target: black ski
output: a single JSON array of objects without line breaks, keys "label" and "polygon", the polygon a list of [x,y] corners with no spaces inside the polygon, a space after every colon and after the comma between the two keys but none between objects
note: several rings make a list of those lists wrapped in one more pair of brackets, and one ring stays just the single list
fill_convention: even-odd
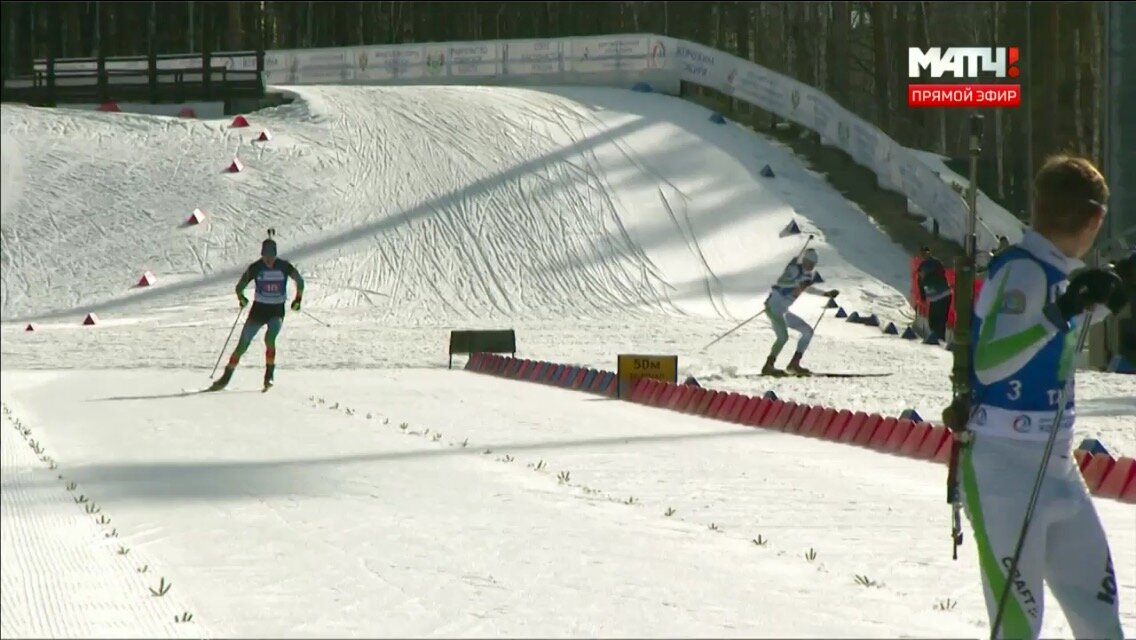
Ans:
[{"label": "black ski", "polygon": [[849,378],[872,377],[885,377],[894,374],[890,372],[879,372],[859,373],[851,372],[847,373],[843,372],[814,372],[807,374],[797,374],[785,372],[767,374],[763,373],[747,374],[743,374],[738,377],[760,377],[793,378],[822,377],[829,378]]},{"label": "black ski", "polygon": [[814,372],[809,374],[801,376],[799,377],[817,377],[840,378],[880,377],[884,377],[893,375],[892,372],[853,373],[835,372]]}]

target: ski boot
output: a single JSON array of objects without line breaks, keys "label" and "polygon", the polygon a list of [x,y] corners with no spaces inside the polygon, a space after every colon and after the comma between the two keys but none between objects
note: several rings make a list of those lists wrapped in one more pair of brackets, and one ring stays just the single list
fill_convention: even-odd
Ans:
[{"label": "ski boot", "polygon": [[800,361],[803,354],[797,351],[786,368],[786,372],[792,375],[803,376],[809,376],[812,372],[808,369],[800,365]]},{"label": "ski boot", "polygon": [[218,391],[225,388],[231,380],[234,370],[232,367],[226,367],[222,376],[213,382],[207,390],[210,391]]},{"label": "ski boot", "polygon": [[769,356],[766,361],[761,372],[762,375],[767,376],[784,376],[786,372],[775,367],[775,356]]},{"label": "ski boot", "polygon": [[262,391],[266,391],[273,386],[274,378],[274,365],[266,365],[263,382],[263,387]]}]

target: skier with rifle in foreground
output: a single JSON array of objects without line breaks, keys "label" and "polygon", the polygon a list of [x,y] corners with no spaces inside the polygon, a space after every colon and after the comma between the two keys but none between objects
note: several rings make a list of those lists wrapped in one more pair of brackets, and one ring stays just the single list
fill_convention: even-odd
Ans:
[{"label": "skier with rifle in foreground", "polygon": [[255,300],[243,327],[238,343],[225,367],[223,374],[209,388],[210,392],[222,389],[229,383],[238,363],[262,327],[266,327],[265,343],[266,347],[265,370],[263,383],[266,390],[273,384],[276,352],[275,342],[282,328],[287,300],[287,278],[291,278],[296,281],[297,293],[290,306],[293,311],[300,311],[304,288],[304,280],[296,268],[288,261],[277,258],[277,246],[271,229],[268,238],[262,242],[261,259],[249,265],[238,282],[235,289],[240,307],[244,308],[249,302],[243,292],[250,282],[255,282]]},{"label": "skier with rifle in foreground", "polygon": [[958,396],[942,415],[961,443],[958,462],[963,506],[972,525],[993,638],[1039,638],[1043,614],[1044,581],[1062,606],[1075,638],[1121,638],[1116,576],[1106,535],[1071,451],[1075,410],[1074,371],[1077,348],[1083,343],[1084,326],[1124,310],[1136,282],[1125,282],[1116,271],[1131,273],[1132,268],[1085,268],[1080,260],[1091,248],[1103,222],[1109,190],[1101,173],[1087,159],[1065,156],[1051,157],[1036,175],[1031,225],[1020,242],[998,253],[989,266],[989,274],[971,314],[969,397]]}]

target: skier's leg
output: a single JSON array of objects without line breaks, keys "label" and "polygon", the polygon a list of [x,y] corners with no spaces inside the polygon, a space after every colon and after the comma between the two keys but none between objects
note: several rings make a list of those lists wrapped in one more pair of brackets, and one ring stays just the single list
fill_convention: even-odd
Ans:
[{"label": "skier's leg", "polygon": [[788,340],[788,331],[784,316],[786,310],[779,296],[773,295],[765,302],[765,311],[773,329],[776,337],[762,371],[766,375],[780,374],[781,372],[775,368],[775,361]]},{"label": "skier's leg", "polygon": [[782,350],[788,340],[788,329],[785,317],[779,313],[773,313],[768,313],[776,337],[769,355],[771,359],[775,360]]},{"label": "skier's leg", "polygon": [[[1032,443],[976,435],[972,443],[963,450],[960,465],[965,510],[972,525],[990,623],[993,625],[1021,529],[1036,473],[1036,465],[1040,460]],[[1040,633],[1044,603],[1043,578],[1045,567],[1046,529],[1046,505],[1039,503],[1020,557],[1003,613],[998,638],[1037,639]]]},{"label": "skier's leg", "polygon": [[801,318],[795,314],[787,312],[785,316],[786,321],[789,327],[800,333],[796,351],[791,361],[786,369],[800,373],[808,373],[808,370],[801,366],[800,361],[810,343],[813,336],[813,330],[811,326]]},{"label": "skier's leg", "polygon": [[258,318],[253,318],[250,316],[246,321],[241,332],[238,343],[232,354],[226,367],[228,369],[235,368],[244,354],[247,350],[265,322]]},{"label": "skier's leg", "polygon": [[[1053,524],[1049,531],[1046,548],[1046,581],[1065,614],[1074,637],[1118,639],[1123,637],[1119,616],[1118,585],[1106,535],[1094,505],[1074,461],[1070,457],[1060,462],[1066,465],[1065,484],[1071,508],[1062,520]],[[1060,463],[1055,459],[1051,465]]]},{"label": "skier's leg", "polygon": [[250,313],[242,329],[237,345],[231,355],[224,369],[222,376],[214,382],[211,388],[216,389],[224,388],[229,382],[241,358],[264,323],[261,319]]},{"label": "skier's leg", "polygon": [[947,323],[951,301],[951,296],[947,296],[930,304],[928,323],[929,327],[936,337],[941,340],[946,339]]},{"label": "skier's leg", "polygon": [[265,371],[264,382],[266,385],[272,382],[274,377],[275,360],[276,352],[276,339],[282,329],[283,317],[268,318],[265,339],[266,352],[265,359],[266,366]]}]

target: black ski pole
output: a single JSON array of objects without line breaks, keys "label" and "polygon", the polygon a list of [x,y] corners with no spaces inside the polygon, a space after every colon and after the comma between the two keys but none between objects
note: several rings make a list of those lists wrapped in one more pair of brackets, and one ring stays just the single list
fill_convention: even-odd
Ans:
[{"label": "black ski pole", "polygon": [[[1005,606],[1017,571],[1024,545],[1039,497],[1043,482],[1056,440],[1056,435],[1060,429],[1065,413],[1069,383],[1065,383],[1059,395],[1057,408],[1038,471],[1023,520],[1022,526],[1007,573],[1006,581],[1000,596],[995,618],[991,630],[990,640],[996,640],[1005,610]],[[1081,328],[1074,352],[1076,355],[1082,350],[1092,323],[1090,315],[1086,314],[1083,318],[1084,324]]]},{"label": "black ski pole", "polygon": [[311,314],[305,309],[301,309],[301,313],[305,314],[310,318],[326,327],[330,328],[331,325],[321,320],[315,316]]},{"label": "black ski pole", "polygon": [[233,334],[244,310],[244,307],[240,307],[236,317],[220,353],[213,369],[210,375],[210,379],[214,375],[219,364],[222,359]]},{"label": "black ski pole", "polygon": [[[825,315],[828,308],[827,304],[822,310],[822,312],[812,327],[814,334],[816,329]],[[834,298],[830,298],[831,301]]]}]

